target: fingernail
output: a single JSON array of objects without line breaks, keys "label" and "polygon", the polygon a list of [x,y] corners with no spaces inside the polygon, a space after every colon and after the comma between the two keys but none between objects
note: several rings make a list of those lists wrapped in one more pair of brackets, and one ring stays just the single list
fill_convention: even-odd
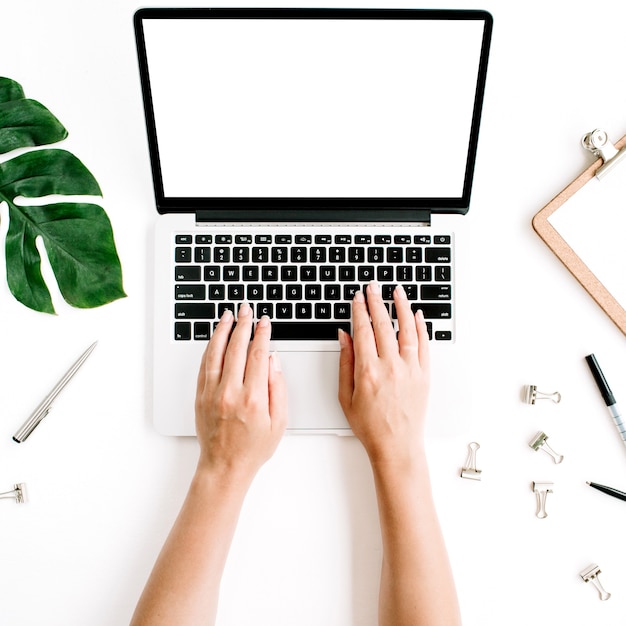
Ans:
[{"label": "fingernail", "polygon": [[262,327],[260,328],[267,327],[269,324],[269,318],[267,315],[263,315],[259,321],[257,323],[257,327]]},{"label": "fingernail", "polygon": [[407,298],[405,290],[402,285],[398,284],[395,289],[396,292],[399,298],[403,300],[406,300]]},{"label": "fingernail", "polygon": [[229,309],[225,309],[222,314],[221,319],[220,317],[220,322],[226,322],[230,320],[233,316],[233,312]]},{"label": "fingernail", "polygon": [[241,305],[238,312],[238,316],[241,317],[249,315],[251,310],[249,304],[245,302],[241,304]]},{"label": "fingernail", "polygon": [[424,320],[424,314],[422,309],[418,309],[416,314],[417,314],[419,320],[423,322]]},{"label": "fingernail", "polygon": [[359,290],[355,292],[354,297],[354,301],[359,302],[365,302],[364,293],[363,295],[362,291]]},{"label": "fingernail", "polygon": [[338,329],[338,341],[341,348],[344,348],[346,344],[345,331],[341,330],[343,329]]},{"label": "fingernail", "polygon": [[377,281],[372,281],[369,283],[369,287],[370,293],[375,294],[380,294],[380,287]]},{"label": "fingernail", "polygon": [[281,372],[282,370],[279,356],[277,352],[272,352],[270,356],[272,364],[273,367],[275,371]]}]

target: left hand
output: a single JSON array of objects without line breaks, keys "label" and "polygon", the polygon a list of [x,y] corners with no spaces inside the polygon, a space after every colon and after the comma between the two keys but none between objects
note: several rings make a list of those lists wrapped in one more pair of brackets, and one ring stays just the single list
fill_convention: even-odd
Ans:
[{"label": "left hand", "polygon": [[263,317],[257,323],[253,340],[250,341],[252,326],[252,311],[245,302],[239,311],[236,327],[232,330],[234,320],[232,312],[226,311],[217,326],[204,354],[199,372],[195,406],[197,434],[201,449],[199,468],[209,468],[243,475],[251,480],[262,464],[272,456],[285,430],[287,421],[287,395],[285,382],[277,355],[269,355],[271,324],[269,318]]}]

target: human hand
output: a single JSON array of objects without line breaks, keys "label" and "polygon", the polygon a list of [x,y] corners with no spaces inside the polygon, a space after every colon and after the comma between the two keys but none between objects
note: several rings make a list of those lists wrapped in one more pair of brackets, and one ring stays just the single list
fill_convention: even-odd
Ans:
[{"label": "human hand", "polygon": [[271,327],[269,318],[263,316],[257,323],[253,340],[251,342],[252,314],[249,304],[243,303],[239,310],[237,325],[230,335],[234,319],[231,311],[226,311],[217,326],[203,356],[199,372],[195,406],[196,428],[201,450],[199,466],[230,472],[239,472],[250,481],[262,464],[272,456],[284,432],[287,421],[287,398],[286,387],[277,354],[269,354]]},{"label": "human hand", "polygon": [[372,281],[367,289],[367,304],[361,291],[356,294],[353,303],[353,338],[340,331],[339,400],[348,421],[354,433],[364,446],[372,463],[409,463],[414,453],[422,447],[430,377],[428,335],[422,312],[413,315],[404,288],[397,286],[394,293],[399,329],[397,340],[387,308],[383,302],[378,284]]}]

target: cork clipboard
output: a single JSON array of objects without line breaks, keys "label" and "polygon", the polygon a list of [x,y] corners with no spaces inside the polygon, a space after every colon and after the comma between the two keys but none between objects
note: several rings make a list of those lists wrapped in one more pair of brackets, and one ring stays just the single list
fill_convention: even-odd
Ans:
[{"label": "cork clipboard", "polygon": [[[613,145],[603,131],[597,130],[583,136],[583,146],[599,158],[584,171],[533,217],[532,226],[540,237],[623,333],[626,335],[626,274],[624,266],[614,262],[613,282],[606,280],[606,275],[589,261],[589,257],[581,254],[579,249],[558,225],[558,220],[569,211],[575,219],[585,215],[583,227],[578,226],[579,230],[586,228],[600,206],[614,203],[602,198],[609,190],[608,183],[615,189],[615,184],[626,190],[626,135]],[[609,245],[604,247],[600,237],[590,232],[582,235],[588,241],[600,239],[596,256],[606,256]],[[610,221],[604,223],[604,232],[617,233],[618,227],[606,230],[611,225]],[[580,205],[586,203],[586,212],[582,214]],[[606,264],[611,261],[605,258],[602,262]],[[623,198],[626,208],[626,193]],[[612,191],[614,197],[619,190]],[[599,187],[607,182],[606,188]],[[610,209],[617,212],[619,207]],[[604,194],[597,193],[600,188]],[[611,177],[616,177],[610,184]]]}]

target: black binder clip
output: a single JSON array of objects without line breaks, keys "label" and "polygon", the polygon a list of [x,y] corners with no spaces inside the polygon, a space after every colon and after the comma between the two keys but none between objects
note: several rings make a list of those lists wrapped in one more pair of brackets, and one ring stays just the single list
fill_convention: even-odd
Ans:
[{"label": "black binder clip", "polygon": [[0,499],[14,499],[17,504],[22,504],[27,502],[26,483],[19,483],[14,485],[14,489],[11,491],[0,493]]},{"label": "black binder clip", "polygon": [[581,141],[583,148],[591,152],[597,157],[601,158],[605,162],[596,171],[595,176],[600,180],[610,172],[620,162],[626,158],[626,146],[619,151],[611,141],[610,141],[606,132],[600,129],[596,129],[584,135]]}]

